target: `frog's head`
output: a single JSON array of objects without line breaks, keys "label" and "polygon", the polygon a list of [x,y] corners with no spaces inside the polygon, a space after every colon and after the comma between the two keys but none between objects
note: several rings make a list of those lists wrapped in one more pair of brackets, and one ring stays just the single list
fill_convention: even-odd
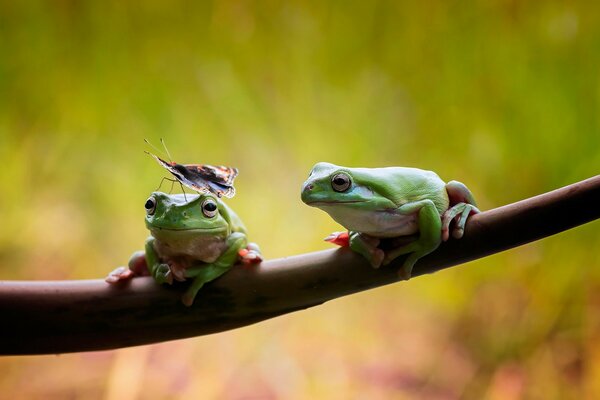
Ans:
[{"label": "frog's head", "polygon": [[146,225],[154,237],[164,240],[189,235],[208,236],[229,235],[229,225],[222,215],[223,204],[217,198],[210,194],[192,195],[174,194],[170,195],[160,192],[153,192],[145,202],[146,218]]},{"label": "frog's head", "polygon": [[315,165],[303,186],[301,195],[302,201],[308,205],[319,208],[327,213],[336,221],[348,229],[363,232],[375,231],[378,229],[379,211],[385,211],[398,207],[391,199],[386,189],[386,172],[363,168],[347,168],[328,163],[320,162]]},{"label": "frog's head", "polygon": [[308,205],[320,208],[331,206],[357,208],[368,206],[369,202],[377,197],[364,178],[360,173],[359,169],[342,167],[330,163],[320,162],[315,165],[311,171],[308,178],[303,185],[301,196],[302,201]]}]

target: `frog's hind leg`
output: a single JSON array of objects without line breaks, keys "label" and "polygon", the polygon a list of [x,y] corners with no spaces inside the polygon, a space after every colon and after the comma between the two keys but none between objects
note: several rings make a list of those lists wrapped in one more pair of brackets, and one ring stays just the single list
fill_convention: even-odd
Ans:
[{"label": "frog's hind leg", "polygon": [[229,270],[231,267],[217,264],[208,264],[195,269],[193,272],[187,274],[188,277],[193,277],[194,279],[182,297],[183,304],[187,306],[191,306],[199,290],[203,287],[205,283],[209,282],[217,278]]},{"label": "frog's hind leg", "polygon": [[464,227],[469,216],[480,212],[476,205],[473,195],[465,185],[457,181],[451,181],[446,184],[446,188],[450,202],[450,208],[443,213],[442,218],[442,241],[448,241],[450,233],[450,223],[455,219],[455,225],[451,235],[458,240],[463,236],[464,231]]},{"label": "frog's hind leg", "polygon": [[212,281],[225,273],[235,264],[239,256],[238,254],[239,250],[247,246],[247,238],[242,232],[233,232],[227,239],[227,250],[214,262],[210,264],[206,264],[202,263],[186,269],[185,274],[187,278],[193,278],[192,282],[186,291],[182,296],[182,301],[184,305],[191,306],[199,290],[203,287],[205,283]]},{"label": "frog's hind leg", "polygon": [[385,255],[384,251],[378,248],[380,241],[379,239],[362,233],[351,231],[349,234],[349,245],[352,250],[360,254],[367,259],[373,268],[379,268],[384,260]]},{"label": "frog's hind leg", "polygon": [[385,258],[382,264],[386,265],[390,263],[396,258],[405,254],[409,254],[398,273],[401,279],[408,280],[411,276],[412,270],[414,265],[419,259],[435,250],[441,242],[441,237],[440,233],[441,225],[441,219],[438,211],[434,203],[429,198],[415,202],[406,204],[400,207],[397,211],[403,214],[416,214],[418,220],[419,230],[419,237],[414,241],[395,249],[386,252]]}]

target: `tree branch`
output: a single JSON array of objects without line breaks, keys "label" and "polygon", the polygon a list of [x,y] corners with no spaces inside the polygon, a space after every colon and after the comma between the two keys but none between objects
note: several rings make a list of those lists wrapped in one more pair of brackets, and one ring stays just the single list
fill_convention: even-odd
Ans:
[{"label": "tree branch", "polygon": [[[180,297],[184,283],[170,287],[157,285],[151,278],[135,278],[129,283],[115,286],[107,284],[102,280],[64,281],[0,281],[0,313],[3,323],[0,333],[0,354],[45,354],[110,349],[151,343],[220,332],[317,305],[332,299],[398,281],[396,272],[402,262],[401,258],[389,266],[374,271],[362,257],[344,248],[323,251],[267,261],[253,268],[236,267],[201,290],[193,306],[188,308],[181,304]],[[535,197],[475,215],[469,219],[463,238],[442,244],[439,249],[419,261],[412,272],[414,276],[429,273],[527,243],[600,218],[600,175],[578,183]]]}]

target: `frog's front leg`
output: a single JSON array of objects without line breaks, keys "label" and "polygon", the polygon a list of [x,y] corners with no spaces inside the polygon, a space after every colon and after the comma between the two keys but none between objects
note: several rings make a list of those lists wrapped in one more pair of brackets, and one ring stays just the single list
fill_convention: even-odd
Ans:
[{"label": "frog's front leg", "polygon": [[154,248],[154,243],[156,239],[151,236],[146,239],[145,246],[145,251],[146,263],[148,267],[150,274],[155,280],[157,283],[161,284],[165,283],[172,284],[173,282],[173,276],[171,272],[168,264],[162,263],[159,257]]},{"label": "frog's front leg", "polygon": [[469,216],[480,212],[476,205],[473,195],[465,185],[457,181],[451,181],[446,184],[446,188],[450,201],[451,207],[445,211],[442,217],[442,240],[446,242],[449,238],[449,227],[452,220],[456,219],[455,225],[451,235],[458,240],[463,236],[464,231],[464,227]]},{"label": "frog's front leg", "polygon": [[412,269],[417,260],[435,250],[441,242],[441,218],[437,209],[432,201],[428,199],[424,199],[416,202],[406,204],[398,208],[397,213],[409,215],[416,214],[419,231],[419,235],[418,239],[396,249],[388,251],[383,262],[385,266],[401,255],[410,254],[406,259],[398,273],[401,278],[407,280],[411,277]]},{"label": "frog's front leg", "polygon": [[383,250],[379,249],[380,239],[359,232],[349,231],[349,245],[352,250],[360,254],[369,261],[373,268],[379,268],[384,260],[385,254]]},{"label": "frog's front leg", "polygon": [[187,306],[191,306],[198,292],[204,284],[217,278],[229,270],[235,264],[238,259],[238,252],[242,249],[246,248],[247,242],[246,236],[240,232],[234,232],[228,237],[226,242],[227,246],[227,250],[213,263],[207,264],[195,265],[185,270],[186,277],[190,278],[194,278],[191,284],[182,297],[183,304]]}]

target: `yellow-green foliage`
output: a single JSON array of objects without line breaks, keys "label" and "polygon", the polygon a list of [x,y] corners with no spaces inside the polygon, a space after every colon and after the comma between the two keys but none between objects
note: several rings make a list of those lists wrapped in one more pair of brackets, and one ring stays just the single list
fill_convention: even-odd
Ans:
[{"label": "yellow-green foliage", "polygon": [[[24,2],[6,0],[0,7],[0,279],[63,279],[100,278],[142,246],[145,236],[143,203],[165,174],[145,153],[144,137],[155,143],[163,136],[176,161],[224,164],[240,167],[236,197],[228,202],[246,222],[251,238],[261,244],[267,259],[330,247],[320,240],[337,227],[326,215],[299,202],[299,187],[317,160],[352,166],[403,165],[435,170],[446,180],[457,179],[469,185],[483,209],[496,207],[595,175],[600,171],[600,8],[593,2],[440,1],[244,1],[148,2],[96,1]],[[13,398],[341,398],[594,398],[600,394],[600,327],[599,226],[597,222],[542,241],[437,274],[345,298],[317,308],[228,333],[148,347],[104,353],[49,357],[0,359],[0,393]]]}]

